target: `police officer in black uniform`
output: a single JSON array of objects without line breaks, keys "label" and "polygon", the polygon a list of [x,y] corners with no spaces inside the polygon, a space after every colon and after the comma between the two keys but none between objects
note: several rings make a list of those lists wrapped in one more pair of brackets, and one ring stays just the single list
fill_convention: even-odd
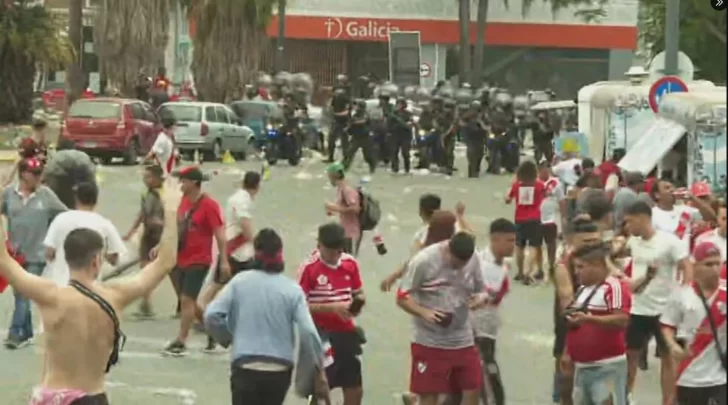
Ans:
[{"label": "police officer in black uniform", "polygon": [[352,136],[349,143],[349,149],[345,151],[343,163],[345,169],[349,169],[358,150],[362,150],[363,157],[368,164],[372,174],[375,172],[376,162],[373,152],[373,146],[371,136],[371,125],[369,116],[366,110],[366,102],[363,100],[357,100],[355,104],[355,109],[352,115],[348,129],[348,133]]},{"label": "police officer in black uniform", "polygon": [[380,91],[378,98],[379,100],[379,107],[382,111],[383,121],[381,126],[379,126],[375,139],[379,153],[378,158],[385,164],[389,165],[391,154],[391,149],[389,116],[392,114],[394,109],[390,100],[391,96],[388,91]]},{"label": "police officer in black uniform", "polygon": [[335,151],[337,141],[341,142],[342,151],[345,153],[349,148],[349,139],[346,130],[351,115],[350,94],[346,76],[344,75],[338,75],[334,90],[333,96],[331,102],[331,106],[333,114],[333,120],[328,139],[328,157],[327,162],[332,163],[335,159]]},{"label": "police officer in black uniform", "polygon": [[478,178],[484,154],[486,135],[486,130],[485,125],[480,116],[481,112],[481,102],[476,100],[471,102],[470,105],[460,118],[459,124],[464,141],[466,145],[466,156],[468,164],[468,178]]},{"label": "police officer in black uniform", "polygon": [[420,113],[418,124],[418,134],[425,138],[423,139],[417,139],[418,148],[420,156],[419,155],[418,169],[429,169],[430,163],[430,158],[434,156],[437,145],[437,137],[430,136],[435,130],[435,121],[436,119],[435,112],[431,103],[426,103],[422,105],[422,109]]},{"label": "police officer in black uniform", "polygon": [[[442,100],[441,110],[436,103],[435,111],[438,111],[436,118],[436,126],[440,139],[438,147],[438,163],[445,174],[452,175],[454,168],[454,152],[455,142],[458,130],[457,123],[456,104],[454,100],[450,99]],[[438,103],[440,101],[432,100]]]},{"label": "police officer in black uniform", "polygon": [[410,173],[410,151],[412,143],[412,135],[413,119],[412,115],[407,109],[407,100],[398,96],[394,110],[388,117],[388,121],[391,140],[391,153],[392,151],[391,169],[393,173],[399,173],[399,155],[401,154],[404,164],[405,173]]}]

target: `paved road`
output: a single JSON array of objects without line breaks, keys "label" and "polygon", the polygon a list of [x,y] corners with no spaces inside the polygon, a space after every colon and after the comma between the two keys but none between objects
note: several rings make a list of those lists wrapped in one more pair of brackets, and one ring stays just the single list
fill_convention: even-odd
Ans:
[{"label": "paved road", "polygon": [[[376,174],[368,187],[380,200],[385,213],[380,227],[391,253],[379,257],[369,240],[362,245],[361,266],[369,303],[360,319],[370,339],[364,354],[365,405],[396,405],[393,395],[406,389],[408,383],[409,329],[408,317],[395,307],[393,295],[378,292],[378,281],[405,258],[413,233],[420,224],[416,213],[418,196],[427,191],[439,193],[448,207],[462,200],[467,206],[467,217],[479,231],[479,240],[484,240],[487,227],[492,218],[511,215],[511,209],[504,206],[501,200],[511,176],[491,176],[475,180],[454,177],[449,179],[436,175],[393,176],[383,171]],[[187,404],[218,405],[229,404],[227,354],[207,355],[201,353],[204,341],[199,335],[192,338],[190,355],[181,359],[162,358],[158,351],[175,335],[176,322],[170,319],[173,308],[171,287],[165,282],[155,296],[155,306],[161,314],[158,321],[135,322],[131,317],[132,308],[124,314],[123,329],[129,337],[120,365],[109,374],[109,393],[115,405],[168,405]],[[516,286],[503,305],[505,323],[497,347],[510,405],[550,404],[551,365],[551,318],[552,290],[550,286],[532,287]],[[305,162],[301,168],[275,167],[256,203],[256,227],[271,226],[283,233],[288,274],[293,274],[300,260],[315,246],[315,228],[326,220],[322,201],[332,198],[332,191],[325,181],[323,163]],[[101,169],[102,193],[99,211],[106,215],[124,232],[132,221],[141,191],[138,168],[111,166]],[[30,388],[38,381],[41,348],[37,345],[13,352],[0,349],[0,402],[4,405],[25,405]],[[205,167],[220,173],[204,186],[210,194],[221,200],[231,193],[244,169],[260,169],[260,162],[244,162],[231,165],[210,165]],[[656,376],[652,370],[642,381],[638,397],[643,404],[656,404]],[[0,329],[8,326],[13,305],[11,293],[0,295]],[[358,166],[350,176],[355,183],[365,168]],[[286,404],[301,404],[301,400],[291,398]]]}]

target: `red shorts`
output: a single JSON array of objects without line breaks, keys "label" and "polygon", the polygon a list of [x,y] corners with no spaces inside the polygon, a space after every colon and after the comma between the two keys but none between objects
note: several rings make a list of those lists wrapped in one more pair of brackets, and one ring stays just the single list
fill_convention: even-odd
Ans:
[{"label": "red shorts", "polygon": [[475,346],[458,349],[442,349],[428,347],[413,343],[411,347],[412,362],[410,380],[410,391],[415,394],[441,394],[466,391],[477,391],[481,389],[483,382],[482,369],[479,354]]}]

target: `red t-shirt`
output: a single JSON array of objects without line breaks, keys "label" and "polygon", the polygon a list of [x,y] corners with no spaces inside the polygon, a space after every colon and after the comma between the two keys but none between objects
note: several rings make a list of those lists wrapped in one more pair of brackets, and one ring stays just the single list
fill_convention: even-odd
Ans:
[{"label": "red t-shirt", "polygon": [[541,207],[545,192],[545,188],[544,184],[540,179],[533,185],[524,185],[517,181],[514,182],[509,192],[509,198],[515,201],[516,206],[515,213],[515,222],[540,221],[541,217]]},{"label": "red t-shirt", "polygon": [[[622,356],[626,354],[625,329],[598,325],[594,323],[584,322],[579,326],[568,330],[566,338],[567,351],[574,363],[592,363]],[[574,307],[581,307],[589,296],[592,288],[597,288],[596,292],[589,301],[587,311],[593,315],[608,315],[619,311],[629,314],[631,308],[632,296],[628,286],[614,277],[609,277],[600,285],[595,287],[586,287],[577,292]]]},{"label": "red t-shirt", "polygon": [[[355,292],[362,290],[362,283],[358,263],[354,257],[344,253],[337,268],[333,268],[322,261],[316,250],[304,264],[299,271],[299,283],[307,298],[309,304],[322,304],[351,301]],[[355,330],[355,325],[352,319],[345,319],[334,313],[314,312],[312,317],[316,326],[322,330],[332,332],[348,332]]]},{"label": "red t-shirt", "polygon": [[617,164],[611,161],[605,161],[597,169],[600,176],[602,187],[606,186],[607,181],[611,175],[615,174],[619,176],[620,169]]},{"label": "red t-shirt", "polygon": [[[212,247],[215,231],[223,225],[221,210],[218,203],[213,199],[205,195],[196,203],[197,207],[192,214],[189,226],[185,237],[184,244],[178,253],[177,262],[178,267],[183,268],[195,265],[204,265],[209,266],[212,262]],[[186,217],[195,204],[191,202],[188,198],[183,197],[178,208],[178,220],[181,221]]]}]

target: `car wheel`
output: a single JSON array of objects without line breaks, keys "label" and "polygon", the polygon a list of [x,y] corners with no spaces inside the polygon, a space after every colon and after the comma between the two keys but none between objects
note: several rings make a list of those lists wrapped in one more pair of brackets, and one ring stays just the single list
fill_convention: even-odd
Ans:
[{"label": "car wheel", "polygon": [[138,155],[139,148],[138,139],[134,138],[128,144],[123,154],[123,161],[125,165],[134,165],[137,163]]},{"label": "car wheel", "polygon": [[100,158],[100,162],[104,165],[110,165],[112,162],[113,158],[109,156],[105,156]]},{"label": "car wheel", "polygon": [[205,153],[205,160],[210,161],[217,161],[217,162],[221,161],[223,153],[222,151],[221,142],[220,140],[216,140],[214,143],[211,151]]}]

